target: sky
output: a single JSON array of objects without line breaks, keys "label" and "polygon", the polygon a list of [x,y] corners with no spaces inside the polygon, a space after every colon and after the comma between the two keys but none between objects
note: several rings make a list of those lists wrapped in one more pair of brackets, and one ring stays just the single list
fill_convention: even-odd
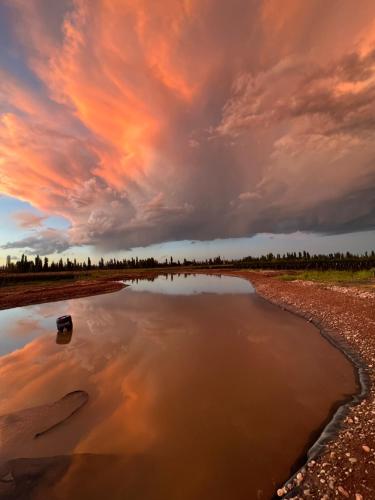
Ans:
[{"label": "sky", "polygon": [[375,248],[375,1],[338,0],[231,0],[1,0],[0,13],[0,265],[6,256],[45,255],[52,257],[147,256],[184,258],[237,257],[272,251],[367,251]]}]

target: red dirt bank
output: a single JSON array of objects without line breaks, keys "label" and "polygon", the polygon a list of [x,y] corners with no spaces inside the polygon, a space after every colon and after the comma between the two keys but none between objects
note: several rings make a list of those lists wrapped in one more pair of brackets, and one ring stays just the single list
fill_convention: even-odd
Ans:
[{"label": "red dirt bank", "polygon": [[140,278],[149,278],[157,276],[161,272],[154,270],[140,270],[136,271],[106,274],[104,271],[102,276],[88,280],[64,281],[52,281],[45,284],[39,284],[35,283],[11,285],[0,287],[0,310],[4,309],[48,302],[89,296],[97,294],[108,293],[120,290],[124,286],[119,280],[128,280]]}]

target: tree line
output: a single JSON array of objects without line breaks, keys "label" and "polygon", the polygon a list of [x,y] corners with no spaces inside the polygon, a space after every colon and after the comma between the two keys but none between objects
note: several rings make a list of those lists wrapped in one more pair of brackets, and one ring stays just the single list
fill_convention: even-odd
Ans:
[{"label": "tree line", "polygon": [[258,257],[253,257],[249,256],[239,260],[234,263],[234,267],[251,268],[255,269],[312,270],[339,270],[354,271],[367,270],[375,268],[375,252],[373,251],[360,254],[354,254],[350,252],[342,253],[339,252],[326,254],[311,254],[308,252],[304,251],[302,252],[295,252],[283,254],[284,255],[270,253],[266,255]]},{"label": "tree line", "polygon": [[61,272],[98,270],[105,269],[133,269],[182,266],[192,265],[196,265],[196,261],[188,261],[185,259],[182,261],[174,261],[172,257],[163,261],[159,261],[152,257],[142,259],[137,257],[129,259],[117,259],[113,258],[105,260],[102,256],[96,264],[92,262],[90,257],[83,261],[78,261],[77,259],[61,258],[56,262],[48,260],[48,257],[40,258],[38,255],[33,258],[28,258],[28,256],[23,254],[20,260],[15,261],[17,262],[8,261],[6,265],[1,267],[0,269],[7,272],[18,273]]},{"label": "tree line", "polygon": [[270,253],[258,257],[249,256],[239,259],[222,259],[220,256],[203,260],[189,260],[185,259],[175,261],[173,257],[160,261],[152,257],[146,258],[117,259],[113,258],[105,260],[102,256],[97,263],[93,263],[89,257],[84,261],[80,262],[76,259],[60,258],[57,262],[51,261],[46,257],[42,259],[38,255],[33,258],[29,258],[25,255],[15,262],[9,261],[0,269],[12,273],[25,273],[83,271],[106,269],[126,269],[182,267],[226,267],[259,269],[314,270],[347,270],[354,271],[375,268],[375,252],[359,254],[346,253],[314,254],[304,251],[287,253],[282,255]]}]

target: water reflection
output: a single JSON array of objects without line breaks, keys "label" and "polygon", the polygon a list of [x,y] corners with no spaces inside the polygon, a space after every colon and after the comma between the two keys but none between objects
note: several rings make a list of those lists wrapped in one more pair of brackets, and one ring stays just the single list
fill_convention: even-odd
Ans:
[{"label": "water reflection", "polygon": [[1,338],[0,341],[0,355],[7,354],[23,347],[35,339],[44,334],[49,334],[56,331],[56,317],[62,315],[66,309],[66,302],[62,301],[58,302],[36,305],[32,307],[19,307],[7,310],[1,310],[0,315]]},{"label": "water reflection", "polygon": [[[82,390],[89,394],[89,402],[76,415],[23,450],[23,458],[71,456],[69,466],[65,460],[60,477],[51,486],[41,477],[37,482],[32,498],[129,498],[136,500],[207,500],[269,498],[276,485],[287,477],[291,466],[302,451],[310,435],[326,418],[332,403],[355,390],[353,371],[347,360],[320,336],[312,325],[259,299],[246,281],[236,278],[189,276],[160,277],[152,282],[140,281],[117,293],[17,309],[12,316],[13,334],[10,328],[8,311],[0,311],[0,324],[7,340],[29,320],[40,333],[0,359],[0,414],[10,414],[26,407],[36,407],[58,399],[71,391]],[[74,334],[64,349],[55,343],[55,317],[71,313],[74,323]],[[216,293],[222,285],[226,293]]]},{"label": "water reflection", "polygon": [[73,331],[72,329],[70,330],[66,330],[63,332],[57,332],[56,337],[56,344],[62,345],[69,344],[72,338]]},{"label": "water reflection", "polygon": [[125,282],[131,285],[133,291],[142,292],[147,292],[171,295],[190,295],[207,293],[216,294],[246,294],[253,293],[254,289],[248,281],[227,276],[209,274],[211,275],[180,273],[174,275],[165,273],[164,275],[140,280],[139,279],[131,280]]}]

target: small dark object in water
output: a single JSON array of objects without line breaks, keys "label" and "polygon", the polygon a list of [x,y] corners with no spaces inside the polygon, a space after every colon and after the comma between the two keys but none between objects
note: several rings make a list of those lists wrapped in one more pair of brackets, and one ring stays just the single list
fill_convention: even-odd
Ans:
[{"label": "small dark object in water", "polygon": [[58,318],[57,317],[56,323],[58,331],[59,332],[63,332],[65,328],[67,331],[71,331],[73,329],[73,325],[71,316],[70,315],[66,315]]}]

